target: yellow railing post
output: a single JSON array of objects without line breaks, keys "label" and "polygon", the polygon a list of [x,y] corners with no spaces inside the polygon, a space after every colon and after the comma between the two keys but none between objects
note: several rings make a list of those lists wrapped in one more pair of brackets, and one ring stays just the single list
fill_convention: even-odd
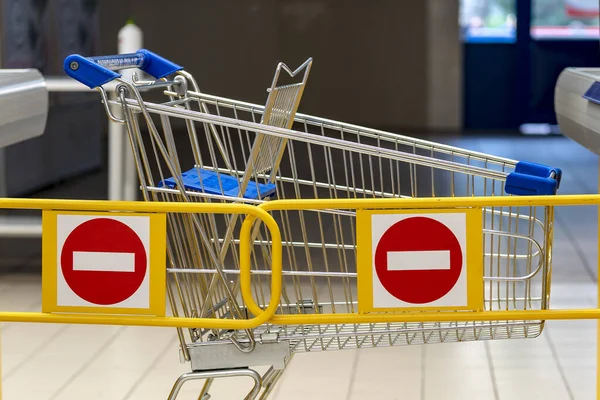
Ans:
[{"label": "yellow railing post", "polygon": [[[597,322],[597,363],[596,367],[597,371],[596,378],[596,384],[597,400],[600,400],[600,318]],[[598,215],[598,249],[599,251],[598,256],[597,277],[598,281],[597,286],[597,304],[600,309],[600,206],[597,207]],[[598,191],[600,194],[600,163],[599,161],[598,173],[599,171],[598,180]]]},{"label": "yellow railing post", "polygon": [[1,326],[0,328],[0,400],[2,399],[2,350],[1,333]]}]

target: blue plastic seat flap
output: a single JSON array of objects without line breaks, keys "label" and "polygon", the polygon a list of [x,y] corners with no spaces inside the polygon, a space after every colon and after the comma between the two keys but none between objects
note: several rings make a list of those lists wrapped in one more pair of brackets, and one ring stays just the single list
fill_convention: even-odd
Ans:
[{"label": "blue plastic seat flap", "polygon": [[[198,168],[193,168],[183,173],[181,177],[185,189],[210,194],[221,195],[231,197],[238,197],[239,193],[240,181],[236,178],[229,175],[209,170]],[[262,199],[275,193],[276,189],[275,184],[269,183],[265,184],[261,183],[250,182],[247,186],[243,197],[247,199]],[[173,189],[177,187],[176,180],[172,177],[159,182],[160,187],[167,187]]]}]

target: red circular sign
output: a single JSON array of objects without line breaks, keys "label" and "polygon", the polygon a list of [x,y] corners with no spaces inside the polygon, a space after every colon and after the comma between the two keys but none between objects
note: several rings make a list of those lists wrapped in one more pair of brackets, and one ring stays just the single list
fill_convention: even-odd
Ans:
[{"label": "red circular sign", "polygon": [[[146,275],[147,259],[144,245],[136,233],[127,225],[117,220],[106,218],[97,218],[85,222],[76,227],[68,236],[63,246],[60,258],[62,272],[66,282],[73,292],[86,301],[99,305],[111,305],[119,303],[129,298],[139,289]],[[133,253],[133,272],[102,270],[102,253]],[[97,259],[100,268],[96,270],[88,270],[74,269],[74,252],[91,253],[99,253]]]},{"label": "red circular sign", "polygon": [[[463,262],[461,246],[453,232],[444,224],[434,219],[425,217],[411,217],[400,221],[391,226],[382,236],[377,246],[375,254],[375,269],[380,282],[389,293],[396,298],[407,303],[422,304],[433,302],[443,297],[454,287],[460,276]],[[450,251],[450,269],[419,269],[419,265],[410,266],[404,270],[388,270],[388,252],[398,252],[409,251],[413,252],[440,251]]]}]

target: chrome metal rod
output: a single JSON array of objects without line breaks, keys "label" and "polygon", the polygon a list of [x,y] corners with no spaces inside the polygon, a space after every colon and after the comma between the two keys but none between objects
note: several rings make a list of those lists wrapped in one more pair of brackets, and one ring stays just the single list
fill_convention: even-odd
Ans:
[{"label": "chrome metal rod", "polygon": [[27,238],[39,238],[42,234],[42,230],[41,219],[38,217],[24,217],[14,216],[10,217],[0,217],[0,237]]},{"label": "chrome metal rod", "polygon": [[[452,146],[411,137],[404,136],[388,132],[347,123],[300,113],[296,113],[295,118],[297,122],[310,122],[328,127],[332,127],[336,128],[343,126],[345,132],[359,131],[363,134],[369,133],[376,137],[385,137],[395,141],[400,140],[406,140],[409,145],[415,144],[418,148],[425,149],[429,149],[434,146],[436,150],[447,154],[463,155],[468,156],[472,159],[485,160],[489,160],[499,164],[514,164],[515,161],[507,158],[499,157],[479,152],[467,150]],[[238,110],[261,112],[264,110],[264,105],[255,104],[251,103],[194,91],[188,91],[188,96],[200,99],[204,101],[208,100],[218,104],[227,103],[234,104]]]},{"label": "chrome metal rod", "polygon": [[279,340],[302,340],[314,338],[326,338],[349,337],[360,336],[383,335],[421,332],[432,331],[455,331],[479,329],[486,329],[504,327],[529,325],[533,326],[539,324],[539,322],[509,322],[496,324],[492,326],[486,325],[459,325],[427,327],[422,327],[408,328],[400,327],[397,329],[388,329],[374,330],[372,324],[364,324],[363,330],[358,330],[354,324],[352,330],[344,331],[334,331],[337,325],[327,325],[327,327],[331,326],[333,332],[309,333],[303,332],[299,335],[285,334],[279,336]]},{"label": "chrome metal rod", "polygon": [[245,399],[254,400],[260,391],[261,385],[261,376],[255,371],[251,369],[230,369],[228,370],[218,370],[195,372],[186,373],[180,376],[175,383],[170,394],[169,395],[168,400],[175,400],[184,383],[194,380],[233,377],[249,377],[254,381],[254,385],[251,390],[245,398]]},{"label": "chrome metal rod", "polygon": [[[358,275],[356,273],[334,272],[301,271],[282,271],[282,275],[287,276],[302,276],[325,277],[347,277],[354,278]],[[174,268],[167,268],[167,272],[172,273],[195,274],[214,274],[218,272],[214,269],[196,269]],[[270,275],[273,273],[268,270],[251,270],[251,275]],[[228,269],[224,269],[223,272],[230,274],[239,274],[240,270]]]},{"label": "chrome metal rod", "polygon": [[[350,272],[337,272],[315,271],[292,271],[289,270],[281,272],[283,276],[325,277],[350,278],[356,278],[358,273]],[[217,274],[217,269],[200,269],[172,268],[167,268],[167,273],[178,274]],[[539,272],[539,268],[526,276],[506,277],[499,276],[497,277],[489,277],[485,276],[482,278],[486,281],[499,281],[503,282],[520,281],[526,281],[532,278]],[[251,275],[270,275],[273,273],[269,270],[250,270]],[[240,274],[240,270],[232,269],[223,269],[223,273],[238,275]]]},{"label": "chrome metal rod", "polygon": [[[322,137],[288,129],[251,122],[243,121],[221,116],[174,108],[155,103],[146,102],[142,105],[149,112],[178,118],[182,118],[203,123],[209,123],[231,128],[266,133],[276,137],[286,138],[321,146],[355,151],[366,155],[379,156],[385,156],[393,160],[408,162],[418,165],[440,168],[450,171],[470,174],[476,176],[505,180],[508,173],[470,165],[466,165],[451,161],[442,160],[420,155],[382,148],[364,144],[345,141],[340,139]],[[132,99],[126,99],[128,106],[134,109],[141,110],[140,103]]]}]

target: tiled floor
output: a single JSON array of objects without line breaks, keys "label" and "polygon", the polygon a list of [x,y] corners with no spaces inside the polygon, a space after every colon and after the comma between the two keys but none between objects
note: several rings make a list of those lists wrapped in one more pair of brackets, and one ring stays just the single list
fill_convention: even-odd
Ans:
[{"label": "tiled floor", "polygon": [[[552,400],[585,400],[595,398],[596,350],[596,323],[592,321],[550,322],[539,339],[416,346],[322,353],[299,354],[294,357],[271,398],[276,400],[317,399],[448,400],[452,399],[503,400],[539,399]],[[180,364],[174,330],[158,328],[2,324],[2,372],[4,400],[38,399],[164,399],[178,375],[189,370],[187,365]],[[557,209],[556,220],[552,305],[556,307],[590,307],[596,303],[597,250],[597,212],[594,208],[572,208]],[[456,139],[453,144],[498,155],[561,166],[564,171],[561,193],[593,193],[597,191],[597,157],[565,138],[519,138],[489,137]],[[20,242],[1,239],[0,247],[0,309],[5,310],[40,310],[39,241],[33,240]],[[99,173],[44,192],[38,196],[58,197],[64,192],[73,197],[101,198],[106,174]],[[213,399],[241,399],[249,383],[241,380],[215,382],[212,391]],[[180,399],[197,399],[199,382],[184,387]]]}]

